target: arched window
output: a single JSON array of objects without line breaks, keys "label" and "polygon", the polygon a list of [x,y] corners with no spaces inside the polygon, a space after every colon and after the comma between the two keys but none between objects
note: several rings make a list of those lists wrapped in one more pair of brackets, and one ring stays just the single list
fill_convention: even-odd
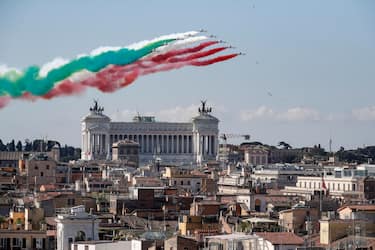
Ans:
[{"label": "arched window", "polygon": [[85,232],[81,231],[78,231],[76,237],[75,236],[75,241],[84,241],[86,240],[86,236]]}]

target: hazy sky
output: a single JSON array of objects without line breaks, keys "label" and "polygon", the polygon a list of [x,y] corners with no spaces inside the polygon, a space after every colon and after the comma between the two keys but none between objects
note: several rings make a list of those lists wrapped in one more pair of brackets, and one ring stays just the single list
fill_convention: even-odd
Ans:
[{"label": "hazy sky", "polygon": [[0,1],[0,64],[22,69],[32,64],[41,65],[57,57],[70,59],[81,53],[87,53],[99,46],[120,46],[170,33],[204,29],[235,46],[246,55],[222,63],[200,68],[189,67],[174,71],[145,76],[140,78],[130,86],[112,94],[104,94],[93,89],[80,96],[33,102],[15,101],[0,111],[0,136],[3,140],[47,137],[80,147],[80,120],[87,113],[94,97],[105,107],[105,113],[115,120],[129,120],[137,112],[156,115],[156,120],[173,121],[186,121],[195,114],[200,100],[205,98],[213,108],[213,114],[220,119],[221,132],[248,133],[256,140],[275,145],[282,140],[289,142],[292,146],[311,146],[319,143],[326,147],[331,136],[334,149],[342,145],[347,148],[375,144],[375,68],[375,1],[323,1],[263,1],[106,1],[4,1]]}]

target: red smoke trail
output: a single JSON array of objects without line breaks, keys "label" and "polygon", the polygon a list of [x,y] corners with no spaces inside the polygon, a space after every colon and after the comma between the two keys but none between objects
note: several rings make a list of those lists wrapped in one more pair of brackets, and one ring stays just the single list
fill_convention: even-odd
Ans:
[{"label": "red smoke trail", "polygon": [[59,84],[49,92],[46,94],[42,96],[42,98],[47,99],[51,99],[58,96],[70,95],[83,93],[86,88],[86,86],[77,84],[68,79],[66,80],[65,80]]},{"label": "red smoke trail", "polygon": [[4,107],[10,102],[11,98],[12,97],[6,96],[0,96],[0,109]]},{"label": "red smoke trail", "polygon": [[228,60],[237,56],[239,55],[236,53],[234,54],[232,54],[220,56],[210,59],[201,61],[192,61],[190,64],[190,65],[195,66],[205,66],[209,65],[223,61]]},{"label": "red smoke trail", "polygon": [[209,56],[217,53],[226,49],[226,47],[218,47],[220,48],[216,48],[201,52],[199,52],[183,57],[173,57],[167,60],[167,62],[171,63],[189,61],[195,59],[196,59]]},{"label": "red smoke trail", "polygon": [[40,96],[35,96],[30,93],[23,93],[21,97],[20,98],[20,99],[29,100],[27,101],[32,101],[32,102],[37,100],[39,97]]}]

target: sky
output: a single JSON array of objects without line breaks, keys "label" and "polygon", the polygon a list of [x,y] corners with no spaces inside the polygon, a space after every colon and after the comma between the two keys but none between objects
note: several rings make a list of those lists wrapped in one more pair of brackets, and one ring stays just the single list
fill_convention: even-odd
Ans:
[{"label": "sky", "polygon": [[[12,139],[20,140],[47,137],[68,145],[80,146],[80,121],[88,112],[94,98],[105,108],[105,113],[116,121],[129,121],[137,113],[156,116],[158,121],[187,121],[196,114],[201,100],[207,100],[208,105],[213,107],[213,113],[220,121],[220,133],[251,134],[251,140],[274,145],[283,140],[295,147],[321,145],[327,149],[330,137],[334,151],[340,147],[355,148],[375,144],[375,69],[375,2],[370,0],[357,1],[339,0],[326,1],[322,0],[306,1],[295,0],[283,1],[260,0],[184,1],[72,1],[20,1],[2,0],[0,4],[0,65],[22,69],[32,65],[42,65],[58,57],[72,59],[79,54],[87,53],[100,46],[125,46],[132,43],[166,34],[203,29],[236,47],[235,51],[246,53],[231,60],[205,67],[187,67],[177,70],[140,77],[133,84],[114,93],[106,94],[92,89],[81,95],[31,102],[16,100],[0,110],[0,138],[6,142]],[[238,139],[233,138],[227,143],[239,143]]]}]

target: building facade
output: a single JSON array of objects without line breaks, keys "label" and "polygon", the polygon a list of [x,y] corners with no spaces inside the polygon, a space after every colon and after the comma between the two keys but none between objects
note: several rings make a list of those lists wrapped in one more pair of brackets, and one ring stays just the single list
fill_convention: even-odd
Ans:
[{"label": "building facade", "polygon": [[115,142],[112,147],[112,160],[119,161],[124,161],[133,166],[138,167],[139,161],[139,143],[133,141],[127,140],[123,140],[121,141]]},{"label": "building facade", "polygon": [[86,213],[84,206],[71,207],[69,211],[61,213],[55,218],[57,231],[57,250],[70,250],[73,243],[81,241],[95,241],[99,240],[98,231],[99,226],[99,222],[94,215]]},{"label": "building facade", "polygon": [[26,179],[24,185],[30,189],[39,190],[41,185],[52,184],[56,184],[56,166],[57,164],[55,160],[51,158],[46,154],[42,153],[37,154],[33,155],[25,161],[25,169],[21,169],[21,176],[25,176]]},{"label": "building facade", "polygon": [[324,171],[324,176],[320,177],[319,175],[311,176],[297,176],[297,181],[295,186],[287,186],[281,191],[286,195],[296,195],[303,196],[309,200],[317,191],[324,191],[332,197],[337,198],[346,198],[350,197],[360,199],[364,199],[369,186],[365,186],[364,184],[371,185],[371,181],[370,183],[365,182],[367,174],[367,170],[343,168],[341,167],[336,167],[333,172],[329,171]]},{"label": "building facade", "polygon": [[82,119],[81,136],[82,152],[81,159],[85,160],[106,159],[110,159],[112,154],[112,145],[118,141],[128,139],[136,142],[140,145],[139,154],[139,159],[141,163],[149,162],[159,158],[164,163],[200,164],[203,162],[216,159],[218,148],[218,126],[219,120],[211,115],[212,108],[206,107],[206,102],[202,102],[202,106],[198,109],[199,113],[198,116],[192,118],[191,122],[182,123],[170,122],[157,122],[154,117],[144,116],[135,116],[132,122],[112,122],[110,118],[103,114],[104,109],[95,102],[94,106],[90,108],[90,113]]},{"label": "building facade", "polygon": [[268,163],[268,155],[269,153],[267,148],[263,146],[256,145],[252,145],[247,147],[246,147],[244,151],[244,159],[246,164],[253,165],[267,165]]}]

